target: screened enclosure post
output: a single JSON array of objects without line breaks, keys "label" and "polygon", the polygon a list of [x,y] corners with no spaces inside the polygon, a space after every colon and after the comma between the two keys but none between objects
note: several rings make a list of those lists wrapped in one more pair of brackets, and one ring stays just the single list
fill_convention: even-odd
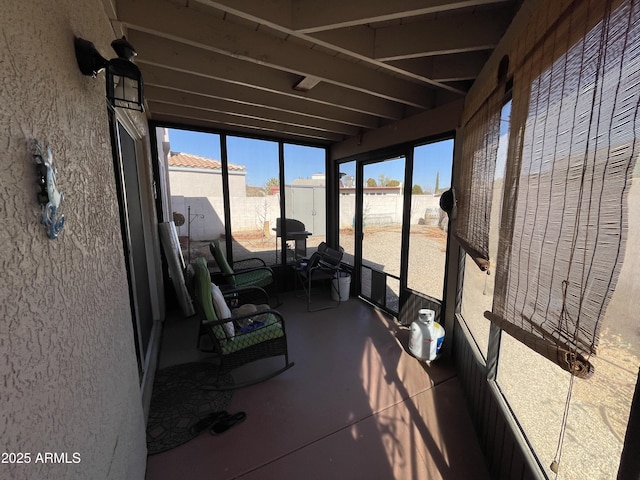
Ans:
[{"label": "screened enclosure post", "polygon": [[411,185],[413,185],[413,179],[414,161],[413,148],[408,148],[405,153],[404,191],[403,192],[403,208],[401,246],[401,250],[408,253],[400,256],[400,286],[399,295],[400,297],[399,312],[402,307],[402,299],[405,298],[404,293],[407,289],[408,285],[409,251],[411,219],[411,206],[412,196]]},{"label": "screened enclosure post", "polygon": [[[445,341],[443,346],[444,350],[448,355],[452,354],[453,336],[455,333],[455,315],[460,312],[462,296],[462,288],[464,276],[464,253],[456,239],[452,235],[454,221],[447,214],[447,238],[443,300],[443,307],[444,311],[443,315],[445,332],[449,332],[449,341]],[[458,145],[458,142],[462,137],[463,128],[458,128],[455,133],[451,184],[451,188],[457,188],[456,177],[460,164],[461,150]]]},{"label": "screened enclosure post", "polygon": [[326,240],[329,245],[339,246],[339,224],[340,220],[339,199],[339,171],[340,165],[336,162],[330,160],[329,151],[325,147],[325,170],[327,174],[326,186],[327,192],[325,199],[326,211]]},{"label": "screened enclosure post", "polygon": [[233,262],[232,242],[231,241],[231,208],[229,199],[230,197],[228,160],[227,145],[227,136],[221,133],[219,137],[222,168],[222,180],[223,202],[225,221],[225,246],[227,259]]},{"label": "screened enclosure post", "polygon": [[280,201],[281,235],[280,243],[281,245],[281,250],[280,265],[287,265],[287,242],[285,239],[288,237],[286,217],[285,186],[286,177],[285,179],[284,147],[283,142],[278,142],[278,157],[279,183]]}]

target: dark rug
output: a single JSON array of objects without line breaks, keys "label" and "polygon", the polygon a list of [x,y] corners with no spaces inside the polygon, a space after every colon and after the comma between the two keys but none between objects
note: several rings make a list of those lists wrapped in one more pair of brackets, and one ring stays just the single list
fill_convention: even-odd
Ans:
[{"label": "dark rug", "polygon": [[[189,431],[191,427],[199,420],[213,412],[227,410],[231,401],[232,391],[215,391],[207,390],[202,387],[211,386],[217,377],[217,366],[210,363],[194,362],[167,367],[156,372],[147,427],[147,440],[148,454],[152,455],[180,446],[200,434]],[[230,374],[221,374],[216,384],[221,385],[233,385],[233,379]]]}]

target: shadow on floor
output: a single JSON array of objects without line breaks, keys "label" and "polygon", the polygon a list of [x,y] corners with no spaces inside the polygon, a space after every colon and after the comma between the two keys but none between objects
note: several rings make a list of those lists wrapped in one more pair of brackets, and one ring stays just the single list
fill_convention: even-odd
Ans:
[{"label": "shadow on floor", "polygon": [[[234,391],[229,411],[246,411],[246,421],[219,436],[203,434],[186,444],[148,459],[147,480],[180,479],[298,479],[302,478],[333,479],[481,479],[489,478],[453,366],[445,357],[427,367],[408,354],[401,344],[407,337],[392,319],[359,300],[351,299],[336,309],[309,313],[303,300],[287,294],[280,309],[287,321],[290,357],[297,365],[281,375],[258,385]],[[160,362],[161,366],[207,358],[196,350],[197,320],[176,318],[166,321]],[[268,359],[233,371],[236,379],[260,369],[273,368],[272,363],[281,359]]]}]

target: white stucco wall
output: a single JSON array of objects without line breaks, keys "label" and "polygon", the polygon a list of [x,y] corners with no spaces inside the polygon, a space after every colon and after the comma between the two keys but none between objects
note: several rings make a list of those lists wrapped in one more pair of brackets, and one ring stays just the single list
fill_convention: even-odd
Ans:
[{"label": "white stucco wall", "polygon": [[[225,233],[224,220],[224,206],[222,197],[190,197],[172,195],[171,202],[172,210],[181,213],[187,218],[189,209],[191,206],[191,241],[208,241],[218,238]],[[270,227],[267,231],[274,235],[276,234],[270,228],[275,227],[276,219],[279,215],[279,195],[261,197],[232,197],[230,206],[234,232],[263,232],[264,222],[269,222]],[[187,236],[189,231],[186,223],[182,227],[177,227],[179,236]]]},{"label": "white stucco wall", "polygon": [[[105,57],[113,56],[109,43],[115,38],[99,0],[2,0],[0,22],[0,173],[0,364],[1,388],[0,426],[1,452],[31,453],[31,464],[0,464],[0,479],[143,479],[146,461],[145,433],[129,303],[104,91],[104,73],[96,79],[82,76],[77,67],[73,47],[74,33],[94,42]],[[59,240],[49,240],[39,220],[40,208],[36,201],[35,169],[27,147],[32,138],[51,143],[58,169],[58,185],[65,195],[63,210],[67,221]],[[79,463],[36,463],[38,453],[63,453],[70,462],[79,459]]]},{"label": "white stucco wall", "polygon": [[[365,225],[372,226],[376,225],[401,224],[403,216],[403,195],[364,195],[363,206],[365,213]],[[439,203],[440,197],[425,195],[412,195],[410,224],[414,225],[422,223],[432,226],[438,225],[440,220],[440,210]],[[339,228],[345,228],[353,227],[355,212],[355,194],[340,195]]]},{"label": "white stucco wall", "polygon": [[[171,187],[171,195],[191,197],[222,197],[222,177],[220,171],[200,169],[177,169],[173,167],[169,167],[169,176]],[[245,177],[244,173],[240,174],[234,174],[233,171],[229,177],[229,188],[231,196],[246,196],[246,190]]]}]

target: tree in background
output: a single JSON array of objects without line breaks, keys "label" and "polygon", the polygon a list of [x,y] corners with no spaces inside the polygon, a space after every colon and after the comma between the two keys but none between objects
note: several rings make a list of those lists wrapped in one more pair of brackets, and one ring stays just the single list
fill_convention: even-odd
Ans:
[{"label": "tree in background", "polygon": [[413,186],[412,190],[412,194],[417,195],[421,195],[424,193],[422,187],[419,185],[417,184]]},{"label": "tree in background", "polygon": [[434,193],[437,194],[438,194],[439,190],[439,172],[438,170],[436,174],[435,185],[435,189]]},{"label": "tree in background", "polygon": [[279,181],[277,178],[273,177],[266,182],[265,187],[265,191],[267,195],[269,195],[273,194],[273,190],[275,190],[275,189],[271,187],[279,187]]},{"label": "tree in background", "polygon": [[400,181],[399,180],[391,179],[393,180],[388,180],[388,181],[385,186],[394,187],[396,187],[400,185]]},{"label": "tree in background", "polygon": [[375,179],[371,178],[368,178],[367,181],[367,187],[377,187],[377,183]]}]

